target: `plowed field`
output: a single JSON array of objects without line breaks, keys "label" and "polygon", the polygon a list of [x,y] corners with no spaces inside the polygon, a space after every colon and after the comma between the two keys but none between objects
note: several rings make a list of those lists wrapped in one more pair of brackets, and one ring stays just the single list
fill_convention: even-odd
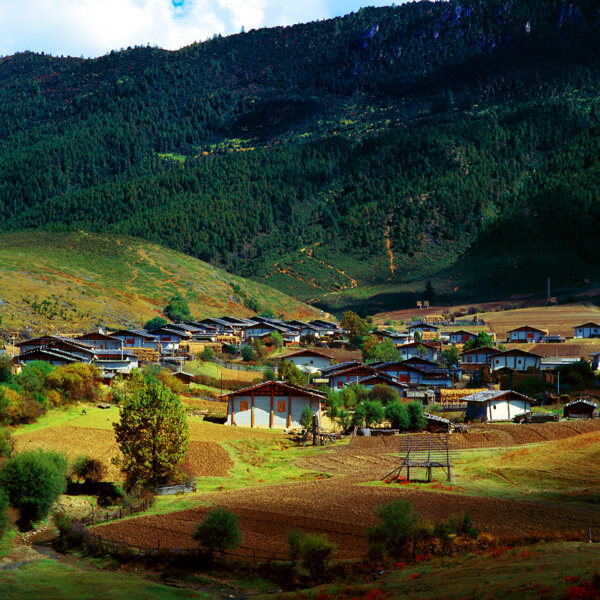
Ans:
[{"label": "plowed field", "polygon": [[[204,499],[239,514],[243,537],[242,547],[236,553],[248,556],[254,551],[257,558],[285,557],[287,550],[286,531],[293,529],[323,533],[338,545],[340,558],[361,557],[366,550],[366,528],[374,523],[373,509],[384,502],[403,497],[412,501],[422,517],[437,521],[447,519],[451,514],[469,512],[479,530],[496,533],[508,533],[534,531],[581,530],[591,527],[595,536],[600,535],[600,514],[589,510],[572,511],[566,507],[544,506],[534,503],[421,491],[397,486],[376,487],[355,485],[351,478],[341,477],[327,480],[250,489],[212,494]],[[195,547],[191,537],[195,524],[204,519],[207,508],[200,508],[164,515],[138,518],[95,528],[95,532],[105,537],[148,547],[175,548]]]}]

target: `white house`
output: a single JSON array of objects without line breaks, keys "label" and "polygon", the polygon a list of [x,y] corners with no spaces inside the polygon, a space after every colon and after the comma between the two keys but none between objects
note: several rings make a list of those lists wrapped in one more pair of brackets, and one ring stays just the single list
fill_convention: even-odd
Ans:
[{"label": "white house", "polygon": [[483,347],[481,348],[475,348],[461,353],[460,364],[464,370],[476,370],[491,364],[491,358],[501,352],[496,349],[488,347]]},{"label": "white house", "polygon": [[548,331],[525,325],[521,327],[508,331],[508,342],[511,343],[520,342],[533,343],[537,343],[541,342],[543,337],[548,335]]},{"label": "white house", "polygon": [[538,370],[541,368],[541,356],[537,354],[532,353],[517,349],[513,349],[491,356],[491,370],[494,371],[501,369],[506,368],[518,371],[528,371],[529,369]]},{"label": "white house", "polygon": [[410,325],[407,328],[408,332],[413,335],[417,333],[422,336],[423,332],[432,333],[439,333],[440,327],[436,325],[428,323],[418,323],[420,324]]},{"label": "white house", "polygon": [[128,330],[122,330],[112,333],[111,336],[122,340],[125,347],[148,348],[158,350],[159,340],[154,336],[139,330],[130,329]]},{"label": "white house", "polygon": [[510,390],[489,390],[470,395],[463,398],[462,401],[467,403],[466,413],[465,418],[469,420],[474,419],[481,419],[484,421],[502,421],[511,420],[516,416],[528,412],[531,406],[531,398]]},{"label": "white house", "polygon": [[477,339],[477,334],[464,330],[458,330],[460,331],[449,332],[448,335],[450,345],[463,344],[468,341]]},{"label": "white house", "polygon": [[304,349],[281,357],[282,360],[289,361],[298,367],[313,367],[320,371],[330,366],[333,360],[333,357],[323,352],[317,351],[318,350]]},{"label": "white house", "polygon": [[293,386],[286,383],[269,381],[236,391],[221,397],[227,399],[228,407],[227,424],[250,427],[281,428],[297,428],[301,427],[300,421],[306,406],[310,407],[311,413],[316,414],[320,423],[321,403],[326,401],[326,396],[317,390],[297,386]]},{"label": "white house", "polygon": [[574,338],[587,338],[600,337],[600,324],[591,322],[576,326],[574,329]]},{"label": "white house", "polygon": [[432,361],[436,361],[438,357],[438,346],[421,341],[419,342],[410,342],[396,347],[400,352],[402,359],[405,360],[414,357],[420,357]]}]

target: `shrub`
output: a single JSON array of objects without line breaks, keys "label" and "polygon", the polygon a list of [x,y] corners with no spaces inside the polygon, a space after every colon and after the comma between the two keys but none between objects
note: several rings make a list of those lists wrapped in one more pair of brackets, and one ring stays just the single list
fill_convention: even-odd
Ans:
[{"label": "shrub", "polygon": [[66,487],[67,460],[61,453],[38,450],[23,452],[8,460],[0,474],[0,484],[7,492],[11,505],[20,510],[23,524],[28,525],[33,521],[43,519],[48,513],[52,505],[64,491]]},{"label": "shrub", "polygon": [[107,467],[101,460],[84,456],[78,456],[75,460],[71,469],[72,476],[87,483],[96,483],[101,481],[106,477],[107,471]]},{"label": "shrub", "polygon": [[269,368],[270,369],[265,369],[263,373],[263,381],[275,381],[276,377],[275,373],[273,369]]},{"label": "shrub", "polygon": [[306,534],[303,536],[293,531],[288,537],[288,542],[290,545],[290,555],[300,559],[303,566],[309,573],[311,579],[316,580],[321,579],[327,570],[331,559],[337,551],[337,546],[323,535],[317,534]]},{"label": "shrub", "polygon": [[9,498],[7,493],[4,489],[0,488],[0,537],[2,536],[6,529],[9,523],[7,512],[9,505]]},{"label": "shrub", "polygon": [[364,407],[364,419],[366,427],[371,427],[380,424],[383,420],[385,415],[385,411],[381,401],[370,400],[362,403],[362,405],[360,405]]},{"label": "shrub", "polygon": [[426,424],[423,415],[423,407],[421,403],[417,401],[414,401],[407,404],[407,409],[410,421],[410,428],[418,431],[424,429]]},{"label": "shrub", "polygon": [[257,356],[256,352],[252,346],[244,346],[242,349],[241,353],[242,355],[242,359],[247,362],[255,361]]},{"label": "shrub", "polygon": [[402,557],[405,552],[407,546],[412,540],[418,521],[418,516],[411,503],[406,500],[400,499],[393,502],[379,506],[376,510],[376,514],[381,522],[377,525],[367,530],[367,537],[371,553],[376,556],[384,554],[394,558]]},{"label": "shrub", "polygon": [[304,386],[307,384],[307,377],[296,365],[289,361],[283,360],[280,365],[278,372],[278,378],[283,381],[291,385]]},{"label": "shrub", "polygon": [[205,347],[201,355],[202,359],[206,361],[210,361],[211,360],[215,357],[215,353],[213,348],[211,347]]},{"label": "shrub", "polygon": [[239,546],[241,539],[241,531],[238,524],[238,517],[224,508],[215,508],[209,512],[203,522],[197,525],[192,537],[199,542],[212,558],[216,550],[223,554],[228,549],[233,549]]},{"label": "shrub", "polygon": [[387,406],[385,410],[385,417],[390,421],[393,428],[401,430],[408,430],[410,426],[410,419],[407,407],[402,401],[395,401]]},{"label": "shrub", "polygon": [[144,328],[147,331],[151,331],[160,328],[168,324],[167,320],[162,317],[157,316],[149,320],[145,323]]},{"label": "shrub", "polygon": [[0,458],[6,458],[10,457],[14,450],[14,442],[8,430],[5,430],[0,427]]},{"label": "shrub", "polygon": [[377,400],[381,402],[385,407],[395,401],[399,400],[400,397],[398,392],[393,388],[387,385],[383,384],[378,384],[369,389],[368,395],[370,400]]},{"label": "shrub", "polygon": [[313,413],[310,406],[306,405],[303,410],[300,420],[300,423],[303,428],[308,429],[312,424]]}]

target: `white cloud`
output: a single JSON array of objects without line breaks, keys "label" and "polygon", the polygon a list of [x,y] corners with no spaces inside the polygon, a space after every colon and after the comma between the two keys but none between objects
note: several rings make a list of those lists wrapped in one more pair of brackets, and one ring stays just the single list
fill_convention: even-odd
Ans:
[{"label": "white cloud", "polygon": [[[242,26],[247,30],[265,26],[286,25],[334,16],[339,0],[174,0],[62,0],[3,0],[0,6],[0,55],[7,55],[26,50],[49,53],[54,55],[97,56],[112,50],[130,46],[152,44],[168,49],[177,49],[194,42],[206,39],[216,33],[224,35],[239,32]],[[344,12],[355,10],[363,3],[358,0],[344,2]],[[388,4],[382,1],[369,3]]]}]

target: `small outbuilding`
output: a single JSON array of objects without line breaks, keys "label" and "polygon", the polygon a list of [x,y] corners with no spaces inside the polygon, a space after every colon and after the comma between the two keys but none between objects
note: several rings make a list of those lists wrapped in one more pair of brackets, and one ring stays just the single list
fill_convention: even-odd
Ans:
[{"label": "small outbuilding", "polygon": [[563,411],[563,417],[573,419],[589,419],[593,417],[593,414],[598,405],[590,400],[585,398],[581,398],[565,405]]},{"label": "small outbuilding", "polygon": [[528,412],[530,410],[532,399],[519,393],[509,390],[488,390],[464,397],[462,401],[467,403],[466,414],[465,416],[467,420],[479,419],[486,422],[501,421],[509,421],[518,415]]}]

